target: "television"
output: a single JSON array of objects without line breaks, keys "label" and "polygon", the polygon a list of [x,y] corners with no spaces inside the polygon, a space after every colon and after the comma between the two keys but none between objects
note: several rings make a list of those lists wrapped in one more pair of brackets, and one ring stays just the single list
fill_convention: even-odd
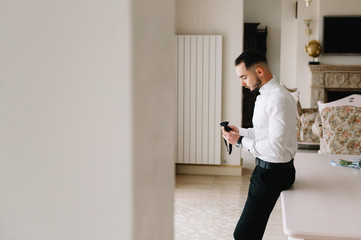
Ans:
[{"label": "television", "polygon": [[323,53],[328,54],[337,54],[348,55],[350,54],[361,55],[361,16],[324,16],[323,37]]}]

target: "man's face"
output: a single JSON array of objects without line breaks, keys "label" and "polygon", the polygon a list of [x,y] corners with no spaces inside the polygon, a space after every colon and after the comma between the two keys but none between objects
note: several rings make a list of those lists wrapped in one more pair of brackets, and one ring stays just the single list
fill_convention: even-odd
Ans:
[{"label": "man's face", "polygon": [[236,66],[236,72],[239,77],[241,80],[241,85],[249,89],[253,92],[259,90],[259,89],[261,85],[261,81],[257,75],[256,74],[255,69],[250,70],[252,71],[247,71],[247,70],[243,62]]}]

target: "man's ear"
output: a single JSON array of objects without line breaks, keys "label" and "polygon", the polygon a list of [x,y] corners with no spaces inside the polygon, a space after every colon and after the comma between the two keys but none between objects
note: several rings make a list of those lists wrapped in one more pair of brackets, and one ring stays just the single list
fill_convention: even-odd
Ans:
[{"label": "man's ear", "polygon": [[259,77],[263,76],[264,72],[264,69],[263,68],[259,66],[259,67],[256,68],[256,73]]}]

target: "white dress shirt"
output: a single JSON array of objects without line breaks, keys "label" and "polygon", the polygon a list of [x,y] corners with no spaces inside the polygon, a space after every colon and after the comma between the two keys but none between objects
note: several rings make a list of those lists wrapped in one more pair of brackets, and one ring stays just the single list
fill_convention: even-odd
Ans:
[{"label": "white dress shirt", "polygon": [[297,148],[297,135],[296,131],[297,115],[297,108],[295,100],[289,92],[273,77],[272,79],[260,88],[260,94],[256,100],[252,122],[253,122],[253,128],[239,128],[240,135],[243,136],[242,143],[243,148],[253,153],[254,156],[268,162],[278,163],[287,162],[294,158]]}]

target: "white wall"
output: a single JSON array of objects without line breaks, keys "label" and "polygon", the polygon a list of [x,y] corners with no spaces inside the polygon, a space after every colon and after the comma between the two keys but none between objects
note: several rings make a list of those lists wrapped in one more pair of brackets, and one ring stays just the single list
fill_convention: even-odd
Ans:
[{"label": "white wall", "polygon": [[261,24],[257,27],[263,29],[266,25],[268,29],[267,42],[267,51],[266,56],[271,70],[278,80],[280,80],[280,62],[281,24],[281,0],[244,0],[244,22],[257,22]]},{"label": "white wall", "polygon": [[[171,96],[174,91],[173,80],[175,62],[174,45],[174,2],[167,0],[148,0],[146,12],[139,1],[92,0],[60,1],[8,1],[1,2],[0,15],[0,84],[0,187],[1,191],[0,206],[0,239],[26,240],[133,239],[173,239],[173,157],[174,127],[173,112],[174,100]],[[161,129],[155,126],[164,120]]]},{"label": "white wall", "polygon": [[[234,61],[243,50],[243,0],[227,0],[223,1],[213,0],[176,0],[176,34],[180,35],[184,34],[223,35],[223,49],[222,86],[222,120],[230,122],[239,126],[241,123],[241,89],[240,82],[235,72]],[[222,144],[222,159],[224,164],[236,165],[240,165],[240,151],[234,150],[230,156]]]},{"label": "white wall", "polygon": [[295,16],[295,2],[288,0],[282,0],[281,5],[281,38],[280,59],[280,79],[287,87],[292,88],[296,88],[296,66],[297,32],[297,20]]},{"label": "white wall", "polygon": [[136,240],[150,239],[155,240],[166,240],[173,239],[174,175],[175,150],[176,110],[176,48],[175,25],[175,0],[130,0],[133,4],[133,74],[133,108],[134,140],[133,144],[134,152],[134,160],[133,165],[134,171],[134,224],[133,228]]},{"label": "white wall", "polygon": [[[343,16],[352,15],[361,16],[361,0],[342,0],[344,1],[336,0],[320,0],[319,24],[319,38],[322,42],[323,38],[322,34],[323,30],[323,16]],[[322,55],[320,61],[324,64],[347,65],[361,65],[361,55],[356,56],[328,55]]]},{"label": "white wall", "polygon": [[[223,75],[222,104],[222,119],[237,123],[241,122],[241,108],[240,89],[234,74],[233,60],[241,52],[243,45],[243,20],[247,22],[261,22],[263,26],[268,25],[269,33],[267,46],[268,50],[267,56],[273,73],[289,87],[298,88],[300,92],[300,99],[302,107],[307,108],[311,106],[311,73],[307,63],[313,59],[305,53],[305,46],[308,42],[308,38],[304,33],[305,27],[303,19],[312,18],[311,28],[313,32],[309,39],[321,40],[323,15],[360,15],[361,0],[312,0],[311,6],[307,8],[304,1],[300,0],[298,4],[298,15],[295,19],[295,1],[291,0],[253,0],[237,1],[229,0],[221,2],[213,0],[176,0],[176,34],[219,34],[224,35]],[[319,61],[323,64],[357,65],[361,64],[361,58],[357,56],[320,56]],[[233,154],[229,157],[222,147],[222,159],[227,161],[227,164],[237,164],[239,155]]]},{"label": "white wall", "polygon": [[[319,15],[318,17],[319,7],[319,0],[312,0],[310,7],[306,7],[305,2],[300,0],[298,3],[297,31],[296,62],[296,86],[300,93],[300,100],[302,108],[309,108],[311,105],[311,72],[309,66],[309,62],[313,60],[305,51],[305,45],[307,45],[310,40],[314,39],[319,40],[318,37]],[[312,33],[309,38],[305,35],[305,31],[306,27],[304,23],[304,19],[312,19],[311,25]]]},{"label": "white wall", "polygon": [[[347,0],[343,1],[337,0],[313,0],[309,8],[305,7],[304,4],[299,5],[298,32],[298,41],[301,43],[307,41],[306,35],[302,34],[305,28],[303,21],[303,19],[308,18],[312,19],[311,27],[313,32],[311,38],[312,39],[316,39],[322,42],[323,21],[323,17],[327,15],[360,15],[361,4],[361,0]],[[313,60],[306,54],[304,54],[304,47],[300,46],[303,44],[298,44],[297,58],[296,83],[297,86],[300,91],[300,99],[302,107],[311,107],[311,72],[307,63],[308,61]],[[319,60],[321,64],[350,65],[361,65],[361,60],[360,56],[344,56],[340,55],[336,56],[320,54]]]}]

